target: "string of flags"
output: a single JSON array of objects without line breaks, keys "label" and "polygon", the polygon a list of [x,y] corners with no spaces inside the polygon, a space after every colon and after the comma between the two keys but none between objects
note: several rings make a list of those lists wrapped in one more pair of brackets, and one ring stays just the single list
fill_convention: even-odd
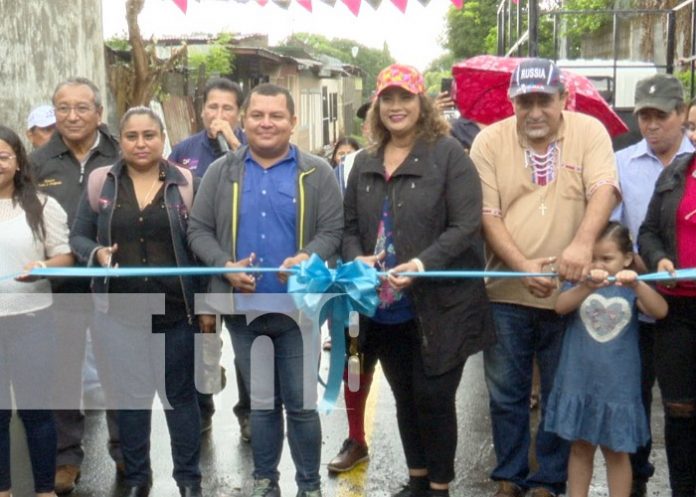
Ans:
[{"label": "string of flags", "polygon": [[[382,0],[339,0],[345,4],[352,13],[357,16],[363,1],[376,10],[382,2]],[[271,3],[281,7],[287,9],[293,1],[312,13],[312,4],[313,0],[270,0]],[[401,12],[405,12],[409,0],[390,0]],[[177,6],[181,10],[186,13],[188,5],[188,0],[172,0]],[[262,6],[268,4],[269,0],[234,0],[239,3],[246,3],[255,2]],[[465,0],[450,0],[457,10],[463,7]],[[314,0],[333,6],[337,0]],[[423,5],[427,5],[431,0],[416,0]]]}]

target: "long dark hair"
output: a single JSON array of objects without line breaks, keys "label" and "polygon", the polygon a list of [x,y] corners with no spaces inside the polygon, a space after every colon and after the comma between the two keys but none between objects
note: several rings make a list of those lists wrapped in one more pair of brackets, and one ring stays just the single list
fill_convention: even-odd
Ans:
[{"label": "long dark hair", "polygon": [[597,240],[608,239],[616,243],[618,249],[624,254],[633,253],[633,244],[629,229],[625,226],[615,221],[610,221],[600,235]]},{"label": "long dark hair", "polygon": [[4,141],[11,147],[16,158],[18,169],[15,173],[13,182],[14,186],[14,191],[12,196],[13,204],[18,205],[25,211],[27,222],[35,238],[39,240],[44,240],[46,235],[43,213],[44,205],[38,197],[37,190],[31,173],[30,166],[26,151],[18,135],[12,130],[6,126],[0,125],[0,140]]},{"label": "long dark hair", "polygon": [[354,151],[359,151],[360,147],[359,143],[354,139],[350,137],[340,137],[336,142],[333,149],[331,157],[330,163],[332,167],[336,167],[338,165],[336,161],[336,156],[339,148],[344,145],[348,145],[352,147]]}]

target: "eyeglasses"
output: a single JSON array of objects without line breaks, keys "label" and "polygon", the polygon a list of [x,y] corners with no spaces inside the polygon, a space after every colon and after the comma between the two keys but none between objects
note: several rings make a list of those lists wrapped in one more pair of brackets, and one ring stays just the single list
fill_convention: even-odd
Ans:
[{"label": "eyeglasses", "polygon": [[16,158],[16,155],[9,154],[5,153],[0,153],[0,163],[5,164],[9,164],[12,160]]},{"label": "eyeglasses", "polygon": [[79,104],[74,106],[62,105],[55,107],[55,114],[64,117],[69,115],[73,109],[78,116],[83,116],[91,112],[95,109],[95,105],[83,104]]}]

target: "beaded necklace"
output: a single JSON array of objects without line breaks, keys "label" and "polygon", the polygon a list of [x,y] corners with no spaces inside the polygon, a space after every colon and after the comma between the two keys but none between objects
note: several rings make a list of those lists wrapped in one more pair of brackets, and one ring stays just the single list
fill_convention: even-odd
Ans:
[{"label": "beaded necklace", "polygon": [[[529,149],[525,149],[525,168],[531,168],[531,178],[533,183],[541,187],[547,186],[555,180],[558,160],[560,155],[557,143],[554,141],[548,145],[546,154],[538,154]],[[539,210],[544,217],[547,209],[545,202],[546,189],[542,189]]]}]

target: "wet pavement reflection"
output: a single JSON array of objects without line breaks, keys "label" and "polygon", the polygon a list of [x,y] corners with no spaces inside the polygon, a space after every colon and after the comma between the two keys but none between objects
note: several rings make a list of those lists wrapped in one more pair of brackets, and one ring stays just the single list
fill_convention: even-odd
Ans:
[{"label": "wet pavement reflection", "polygon": [[[326,465],[334,457],[347,434],[347,424],[341,401],[333,413],[322,417],[323,438],[322,459],[323,496],[328,497],[387,497],[399,489],[407,480],[406,466],[398,434],[393,397],[385,379],[378,370],[368,402],[366,417],[366,431],[370,447],[371,461],[337,477],[328,476]],[[451,487],[452,497],[486,497],[494,493],[495,485],[489,481],[488,474],[494,464],[488,409],[488,398],[483,377],[482,354],[471,357],[466,366],[457,397],[459,420],[458,448],[456,459],[457,476]],[[201,456],[204,497],[247,497],[251,492],[251,446],[240,439],[238,423],[231,410],[236,401],[236,381],[228,381],[226,389],[215,397],[216,409],[212,430],[204,437]],[[81,479],[76,490],[70,495],[74,497],[118,497],[124,491],[116,476],[115,467],[107,452],[105,418],[101,412],[90,412],[86,418],[85,455]],[[151,451],[153,478],[152,497],[177,497],[178,490],[171,476],[172,468],[168,435],[162,410],[153,412],[153,431]],[[30,468],[20,425],[15,416],[12,423],[12,463],[14,495],[20,497],[33,496]],[[653,462],[658,470],[648,486],[648,497],[669,497],[662,429],[663,427],[659,395],[655,396],[653,421],[654,441]],[[282,494],[286,496],[295,496],[294,467],[286,443],[280,465]],[[598,452],[590,496],[608,496],[603,462]],[[231,366],[232,358],[228,337],[224,338],[223,363]],[[323,376],[328,366],[328,355],[324,352],[322,362]],[[235,368],[227,367],[228,374]]]}]

